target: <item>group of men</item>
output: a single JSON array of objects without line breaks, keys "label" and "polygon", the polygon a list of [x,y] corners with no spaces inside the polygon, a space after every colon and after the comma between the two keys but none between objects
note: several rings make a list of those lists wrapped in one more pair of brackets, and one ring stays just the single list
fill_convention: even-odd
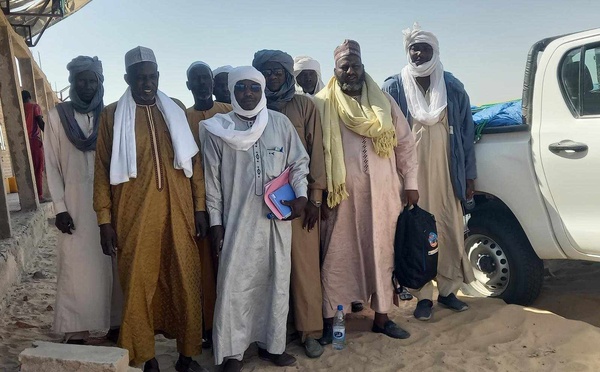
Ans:
[{"label": "group of men", "polygon": [[[48,180],[57,215],[56,225],[62,233],[59,243],[59,272],[54,330],[65,333],[65,342],[84,344],[90,330],[110,329],[107,336],[129,351],[131,365],[143,365],[144,371],[159,371],[153,341],[157,332],[176,339],[179,356],[175,370],[191,372],[205,370],[192,357],[212,346],[216,364],[226,371],[241,371],[245,351],[256,342],[260,358],[282,367],[296,363],[295,357],[285,352],[289,311],[308,357],[318,358],[333,338],[333,318],[338,306],[369,304],[375,313],[372,331],[400,339],[411,336],[387,316],[396,300],[392,279],[396,220],[403,209],[418,203],[436,216],[440,242],[439,303],[461,312],[469,307],[455,296],[461,282],[472,280],[463,255],[461,202],[473,196],[476,174],[469,100],[461,83],[441,67],[437,38],[417,26],[404,32],[408,64],[399,75],[387,79],[382,90],[364,69],[359,43],[347,39],[334,50],[334,76],[323,85],[319,63],[306,55],[295,59],[279,50],[258,50],[250,66],[211,68],[204,62],[194,62],[187,71],[187,85],[195,101],[189,109],[160,91],[158,65],[152,50],[137,46],[125,55],[125,77],[128,87],[119,101],[104,107],[102,63],[95,57],[78,57],[68,64],[71,102],[59,104],[49,115],[44,143]],[[296,198],[282,202],[293,211],[285,220],[272,219],[264,199],[265,184],[287,171]],[[419,299],[413,316],[421,320],[432,318],[433,283],[409,290]]]}]

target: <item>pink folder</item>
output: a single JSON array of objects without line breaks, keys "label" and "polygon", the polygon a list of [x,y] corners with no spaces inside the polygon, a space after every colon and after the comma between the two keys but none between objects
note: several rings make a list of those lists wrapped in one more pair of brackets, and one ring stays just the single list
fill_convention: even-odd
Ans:
[{"label": "pink folder", "polygon": [[289,183],[290,166],[277,177],[270,181],[265,185],[264,192],[264,200],[266,204],[274,215],[280,220],[284,219],[284,217],[270,198],[269,195],[271,194],[283,186]]}]

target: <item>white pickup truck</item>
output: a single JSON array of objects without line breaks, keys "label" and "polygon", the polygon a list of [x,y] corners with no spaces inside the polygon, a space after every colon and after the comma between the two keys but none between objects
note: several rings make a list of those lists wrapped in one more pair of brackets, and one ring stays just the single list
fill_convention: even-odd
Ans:
[{"label": "white pickup truck", "polygon": [[527,58],[523,94],[523,124],[510,127],[488,128],[475,146],[478,171],[476,186],[475,207],[468,217],[468,233],[465,238],[465,248],[478,280],[463,287],[463,292],[471,295],[503,298],[506,302],[527,305],[535,300],[541,290],[544,272],[543,259],[564,259],[600,261],[600,88],[600,28],[592,30],[545,39],[533,45]]}]

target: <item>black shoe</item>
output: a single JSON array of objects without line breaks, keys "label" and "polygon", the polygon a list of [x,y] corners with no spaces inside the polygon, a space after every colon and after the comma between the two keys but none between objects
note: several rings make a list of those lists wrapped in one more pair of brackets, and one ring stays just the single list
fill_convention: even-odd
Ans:
[{"label": "black shoe", "polygon": [[241,372],[243,367],[243,362],[235,359],[229,359],[223,364],[223,368],[222,371],[225,372]]},{"label": "black shoe", "polygon": [[324,324],[324,327],[322,336],[318,341],[322,346],[332,344],[333,338],[333,326],[330,324]]},{"label": "black shoe", "polygon": [[287,353],[277,354],[273,354],[269,353],[266,349],[258,348],[258,354],[259,358],[266,361],[270,361],[272,363],[277,366],[288,366],[292,365],[296,363],[296,358],[291,355]]},{"label": "black shoe", "polygon": [[209,371],[200,365],[200,364],[193,360],[189,357],[180,357],[178,360],[175,365],[175,370],[178,372],[207,372]]},{"label": "black shoe", "polygon": [[85,345],[86,343],[86,341],[82,339],[70,339],[66,341],[65,344],[74,345]]},{"label": "black shoe", "polygon": [[386,336],[397,339],[406,339],[410,337],[410,333],[404,330],[391,320],[385,322],[383,329],[379,327],[374,323],[372,328],[372,332],[385,334]]},{"label": "black shoe", "polygon": [[425,299],[419,301],[413,314],[415,318],[422,321],[426,321],[430,319],[432,315],[432,311],[433,303],[431,300]]},{"label": "black shoe", "polygon": [[351,305],[351,309],[352,313],[357,313],[363,311],[364,309],[363,303],[359,302],[352,302]]},{"label": "black shoe", "polygon": [[115,344],[119,343],[118,342],[119,337],[120,333],[120,328],[115,328],[109,330],[105,337],[106,337],[107,340]]},{"label": "black shoe", "polygon": [[143,370],[143,372],[160,372],[158,361],[157,362],[156,358],[154,358],[144,363]]},{"label": "black shoe", "polygon": [[451,294],[447,296],[443,296],[439,295],[438,298],[438,303],[439,303],[457,312],[461,312],[467,310],[468,310],[469,306],[464,302],[459,300],[452,292]]}]

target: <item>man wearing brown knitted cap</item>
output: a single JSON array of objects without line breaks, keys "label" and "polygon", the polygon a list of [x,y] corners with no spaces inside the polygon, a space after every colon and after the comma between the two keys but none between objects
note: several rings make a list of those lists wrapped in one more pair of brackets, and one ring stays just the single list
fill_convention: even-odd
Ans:
[{"label": "man wearing brown knitted cap", "polygon": [[[394,338],[409,338],[409,334],[387,317],[394,301],[394,291],[392,280],[394,250],[393,246],[397,217],[401,212],[404,204],[416,204],[419,197],[417,189],[417,162],[414,139],[407,122],[400,109],[390,96],[384,93],[364,70],[359,43],[347,39],[334,52],[335,63],[334,76],[323,90],[315,96],[315,102],[321,113],[327,180],[327,207],[329,215],[323,226],[324,253],[322,270],[323,310],[325,320],[324,335],[320,343],[325,344],[332,342],[332,321],[338,304],[348,308],[352,302],[370,303],[375,315],[372,331]],[[403,191],[407,197],[403,204],[401,198]]]}]

